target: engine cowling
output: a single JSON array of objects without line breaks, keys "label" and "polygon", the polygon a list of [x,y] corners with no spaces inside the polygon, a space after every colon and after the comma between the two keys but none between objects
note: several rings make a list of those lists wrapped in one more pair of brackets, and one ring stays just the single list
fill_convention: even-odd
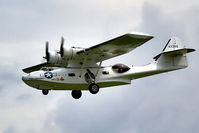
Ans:
[{"label": "engine cowling", "polygon": [[57,64],[61,64],[62,60],[61,55],[60,57],[60,53],[59,55],[56,51],[49,51],[49,44],[50,43],[46,42],[46,47],[45,54],[46,54],[44,58],[47,60],[47,63]]},{"label": "engine cowling", "polygon": [[49,55],[47,59],[46,57],[48,63],[57,64],[61,64],[61,62],[62,58],[61,58],[60,54],[56,53],[58,52],[53,51],[49,51]]},{"label": "engine cowling", "polygon": [[59,52],[62,58],[67,59],[68,60],[73,58],[74,54],[75,53],[73,48],[71,47],[64,47],[64,39],[62,36],[61,41],[60,52]]},{"label": "engine cowling", "polygon": [[74,49],[71,47],[65,47],[67,48],[63,48],[63,52],[64,53],[60,54],[62,58],[68,59],[68,60],[73,58],[74,53]]}]

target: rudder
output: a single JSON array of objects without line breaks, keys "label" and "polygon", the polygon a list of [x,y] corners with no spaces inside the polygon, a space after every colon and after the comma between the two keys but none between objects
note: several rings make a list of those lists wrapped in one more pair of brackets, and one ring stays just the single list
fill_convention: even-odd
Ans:
[{"label": "rudder", "polygon": [[167,52],[181,49],[185,48],[184,42],[180,39],[176,37],[172,37],[171,40],[170,38],[163,50],[163,52]]}]

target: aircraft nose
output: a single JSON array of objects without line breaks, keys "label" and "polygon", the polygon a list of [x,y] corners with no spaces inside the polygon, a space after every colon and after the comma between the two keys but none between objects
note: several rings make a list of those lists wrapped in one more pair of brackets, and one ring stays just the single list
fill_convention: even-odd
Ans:
[{"label": "aircraft nose", "polygon": [[29,80],[29,74],[26,74],[22,76],[22,80],[25,81]]}]

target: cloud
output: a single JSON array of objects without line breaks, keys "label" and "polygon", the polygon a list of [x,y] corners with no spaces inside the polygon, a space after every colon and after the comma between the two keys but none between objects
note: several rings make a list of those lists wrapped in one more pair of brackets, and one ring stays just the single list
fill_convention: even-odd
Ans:
[{"label": "cloud", "polygon": [[11,126],[7,128],[4,132],[5,133],[15,133],[15,131],[16,131],[14,127]]},{"label": "cloud", "polygon": [[[1,2],[1,11],[0,15],[3,19],[0,23],[2,25],[1,34],[0,38],[1,42],[29,42],[33,40],[43,40],[54,37],[64,35],[68,36],[70,40],[74,38],[81,41],[85,35],[92,35],[92,34],[96,36],[104,33],[101,33],[108,21],[115,21],[113,22],[121,21],[128,17],[124,14],[128,11],[132,11],[130,9],[137,6],[139,7],[140,3],[138,0],[134,0],[132,1],[126,0],[122,2],[118,0],[114,1],[112,0],[108,2],[104,0],[95,2],[88,0],[84,1],[81,5],[79,1],[57,1],[53,0],[47,1],[23,1],[12,1],[8,0],[8,1]],[[132,12],[134,15],[139,16]],[[113,20],[116,19],[117,21]],[[105,27],[108,28],[109,26]]]}]

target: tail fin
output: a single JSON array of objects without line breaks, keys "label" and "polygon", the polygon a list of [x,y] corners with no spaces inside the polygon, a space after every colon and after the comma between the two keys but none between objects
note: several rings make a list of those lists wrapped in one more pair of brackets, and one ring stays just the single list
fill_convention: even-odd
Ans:
[{"label": "tail fin", "polygon": [[184,68],[188,66],[186,55],[188,53],[195,51],[195,49],[187,48],[185,46],[182,40],[176,37],[174,37],[170,39],[164,48],[162,52],[158,55],[154,57],[155,60],[157,64],[157,67],[159,67],[159,69],[174,70]]},{"label": "tail fin", "polygon": [[183,41],[176,37],[174,37],[170,39],[169,40],[163,50],[163,52],[167,52],[181,49],[185,48],[185,46],[183,42]]}]

